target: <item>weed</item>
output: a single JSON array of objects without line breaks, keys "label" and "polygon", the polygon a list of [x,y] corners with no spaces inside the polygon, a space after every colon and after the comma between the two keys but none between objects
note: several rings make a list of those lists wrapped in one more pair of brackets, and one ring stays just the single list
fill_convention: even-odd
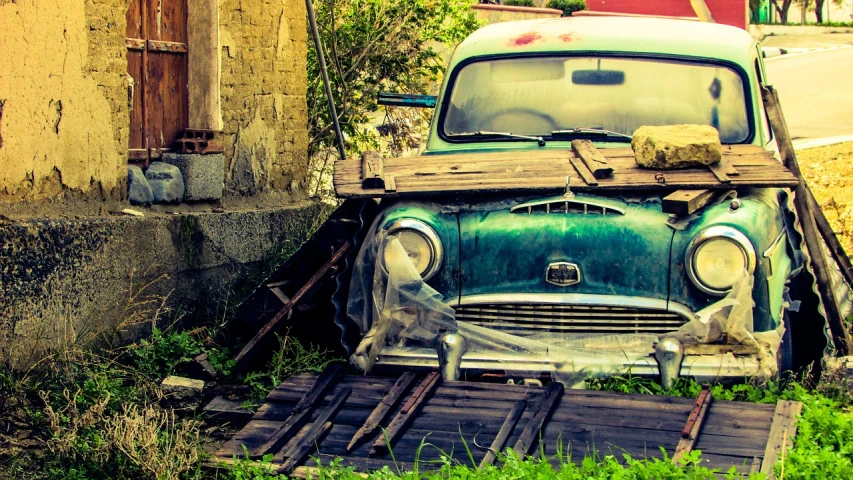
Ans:
[{"label": "weed", "polygon": [[250,373],[245,376],[244,383],[250,386],[254,397],[259,399],[264,397],[269,391],[276,387],[285,379],[294,373],[303,372],[320,372],[330,363],[339,360],[330,356],[329,352],[312,345],[305,347],[294,337],[279,337],[279,347],[267,365],[267,369]]}]

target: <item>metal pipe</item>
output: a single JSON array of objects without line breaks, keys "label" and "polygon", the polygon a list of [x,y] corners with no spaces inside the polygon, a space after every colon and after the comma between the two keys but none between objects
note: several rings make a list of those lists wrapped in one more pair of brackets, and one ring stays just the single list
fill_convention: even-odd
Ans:
[{"label": "metal pipe", "polygon": [[306,0],[306,6],[309,23],[316,50],[318,57],[319,66],[324,85],[334,129],[336,136],[338,149],[341,159],[346,159],[343,137],[339,123],[329,79],[323,50],[316,21],[312,0]]}]

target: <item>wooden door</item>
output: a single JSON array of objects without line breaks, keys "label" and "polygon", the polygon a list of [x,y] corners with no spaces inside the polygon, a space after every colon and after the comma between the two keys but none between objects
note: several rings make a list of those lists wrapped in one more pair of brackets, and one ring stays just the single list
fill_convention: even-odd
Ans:
[{"label": "wooden door", "polygon": [[126,44],[127,48],[128,73],[134,80],[131,96],[129,148],[129,158],[130,162],[147,164],[153,159],[161,158],[163,151],[169,150],[176,139],[180,137],[188,125],[188,95],[187,0],[130,0],[127,16]]}]

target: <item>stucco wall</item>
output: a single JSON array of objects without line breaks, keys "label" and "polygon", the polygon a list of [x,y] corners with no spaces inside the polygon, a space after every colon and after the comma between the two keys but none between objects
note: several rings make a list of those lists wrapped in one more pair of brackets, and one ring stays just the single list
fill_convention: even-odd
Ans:
[{"label": "stucco wall", "polygon": [[307,42],[305,3],[300,0],[220,0],[220,39],[222,47],[221,93],[226,151],[226,186],[232,193],[253,194],[268,188],[279,190],[289,188],[293,182],[300,183],[305,177],[308,169],[307,148],[307,108],[306,103],[307,75],[305,66]]},{"label": "stucco wall", "polygon": [[126,0],[0,0],[0,121],[0,202],[28,198],[46,198],[68,190],[96,196],[119,195],[123,188],[128,127],[124,36]]}]

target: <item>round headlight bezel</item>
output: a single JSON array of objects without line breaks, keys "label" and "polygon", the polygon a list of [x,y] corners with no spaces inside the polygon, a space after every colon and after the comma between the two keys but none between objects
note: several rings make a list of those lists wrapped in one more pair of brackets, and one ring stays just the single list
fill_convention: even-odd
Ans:
[{"label": "round headlight bezel", "polygon": [[729,226],[713,226],[701,232],[692,239],[687,249],[685,262],[687,275],[690,280],[700,291],[713,296],[724,296],[731,291],[731,286],[725,289],[714,288],[703,283],[696,271],[695,260],[700,248],[708,241],[719,239],[729,241],[738,246],[744,257],[744,261],[748,274],[754,273],[756,263],[756,255],[754,247],[747,237],[739,231]]},{"label": "round headlight bezel", "polygon": [[431,261],[427,268],[421,274],[422,279],[426,281],[433,277],[441,267],[443,260],[443,250],[440,238],[434,228],[419,220],[413,219],[399,219],[390,223],[384,227],[387,237],[405,230],[412,231],[425,239],[430,247],[431,255]]}]

